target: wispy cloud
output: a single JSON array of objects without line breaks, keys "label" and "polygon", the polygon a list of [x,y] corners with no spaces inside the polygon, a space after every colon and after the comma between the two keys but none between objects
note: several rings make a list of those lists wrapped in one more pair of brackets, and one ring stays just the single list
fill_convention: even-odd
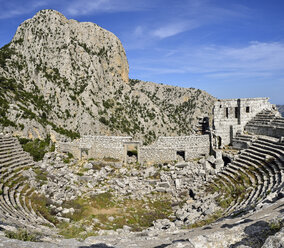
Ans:
[{"label": "wispy cloud", "polygon": [[215,5],[211,2],[206,0],[186,0],[182,2],[173,1],[171,5],[165,5],[161,4],[160,8],[156,11],[154,20],[153,18],[147,19],[147,15],[143,20],[143,23],[137,23],[136,27],[132,28],[131,35],[129,35],[129,31],[125,32],[126,40],[125,42],[128,43],[128,49],[144,48],[148,46],[154,47],[161,40],[178,35],[182,33],[215,25],[222,24],[228,21],[250,18],[250,10],[244,6],[235,4],[233,5],[228,4],[222,8],[220,5]]},{"label": "wispy cloud", "polygon": [[164,26],[160,27],[156,29],[152,32],[150,33],[154,36],[162,39],[173,36],[186,31],[191,30],[198,27],[199,25],[197,22],[193,21],[179,21],[181,22],[170,23]]},{"label": "wispy cloud", "polygon": [[180,48],[175,50],[172,55],[169,53],[161,54],[160,52],[153,57],[145,60],[141,59],[133,61],[133,65],[129,65],[136,70],[145,70],[147,73],[160,74],[160,75],[170,73],[197,74],[201,77],[223,78],[236,77],[242,78],[245,77],[259,77],[284,76],[284,43],[270,43],[252,42],[245,46],[241,47],[209,46]]},{"label": "wispy cloud", "polygon": [[34,0],[36,1],[24,1],[20,3],[8,1],[3,2],[1,1],[0,15],[0,19],[6,19],[11,18],[29,13],[30,13],[36,9],[41,7],[46,6],[47,2],[45,1],[38,1]]},{"label": "wispy cloud", "polygon": [[72,0],[74,1],[70,1],[66,8],[66,12],[71,15],[76,16],[87,15],[92,13],[101,12],[117,12],[132,11],[136,11],[144,9],[147,5],[138,1],[126,0],[83,0],[77,1],[79,0]]}]

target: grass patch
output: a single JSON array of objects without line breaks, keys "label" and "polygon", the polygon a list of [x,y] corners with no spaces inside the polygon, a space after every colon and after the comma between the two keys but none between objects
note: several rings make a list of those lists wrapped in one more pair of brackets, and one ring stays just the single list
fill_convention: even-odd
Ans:
[{"label": "grass patch", "polygon": [[36,176],[37,177],[35,177],[37,181],[39,181],[43,183],[47,181],[47,177],[48,173],[40,168],[34,168],[33,171],[35,172]]},{"label": "grass patch", "polygon": [[51,210],[49,206],[50,204],[49,199],[42,195],[41,195],[34,193],[32,194],[31,194],[30,198],[33,209],[37,212],[38,211],[45,219],[54,224],[58,224],[58,222],[57,218],[54,217],[55,213]]},{"label": "grass patch", "polygon": [[91,197],[90,202],[91,200],[91,205],[92,207],[101,209],[104,208],[110,208],[115,206],[115,204],[112,198],[113,198],[112,194],[109,192],[105,192],[107,193],[102,193],[95,196]]},{"label": "grass patch", "polygon": [[39,242],[39,234],[34,233],[27,231],[29,230],[23,229],[18,229],[16,232],[12,231],[5,231],[5,236],[8,238],[20,240],[25,241],[35,242]]},{"label": "grass patch", "polygon": [[102,159],[106,162],[118,162],[121,160],[117,159],[110,157],[105,157]]},{"label": "grass patch", "polygon": [[[145,200],[140,200],[126,199],[122,201],[115,200],[113,195],[109,192],[107,192],[92,197],[88,199],[78,199],[73,201],[65,202],[63,205],[64,208],[74,208],[75,212],[73,215],[69,214],[63,216],[72,219],[71,223],[63,223],[59,224],[60,234],[67,238],[82,238],[83,236],[94,235],[95,232],[102,229],[105,230],[115,230],[121,228],[125,225],[130,226],[133,231],[140,231],[151,226],[153,222],[158,219],[168,218],[172,213],[171,201],[163,195],[157,200],[153,200],[149,199]],[[93,229],[89,234],[84,230],[83,226],[89,226],[92,225]],[[92,223],[93,218],[99,219],[99,223]]]},{"label": "grass patch", "polygon": [[58,226],[59,230],[60,228],[59,235],[62,235],[63,237],[68,239],[76,237],[79,238],[82,232],[86,231],[85,230],[81,225],[71,225],[67,223],[60,223]]}]

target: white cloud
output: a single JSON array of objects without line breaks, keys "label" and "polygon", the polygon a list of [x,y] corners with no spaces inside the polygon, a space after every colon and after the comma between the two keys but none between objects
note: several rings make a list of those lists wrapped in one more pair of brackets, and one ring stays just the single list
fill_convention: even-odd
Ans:
[{"label": "white cloud", "polygon": [[130,64],[130,68],[134,68],[136,70],[144,70],[148,72],[152,72],[155,75],[173,73],[179,73],[191,75],[199,75],[200,77],[225,78],[236,78],[277,77],[284,76],[284,43],[279,43],[273,42],[269,43],[251,42],[247,46],[239,47],[212,46],[194,47],[188,47],[178,48],[171,53],[166,53],[162,54],[160,51],[151,58],[135,60],[133,61],[133,65]]},{"label": "white cloud", "polygon": [[42,7],[46,5],[46,2],[44,1],[24,1],[24,3],[22,4],[10,2],[5,2],[5,5],[0,8],[0,19],[6,19],[18,16],[29,13],[40,7]]},{"label": "white cloud", "polygon": [[160,27],[156,29],[152,32],[152,35],[161,39],[176,35],[183,32],[196,28],[199,26],[196,22],[183,21],[181,22],[171,23],[167,25]]},{"label": "white cloud", "polygon": [[77,1],[79,0],[73,0],[68,4],[66,8],[66,12],[71,15],[76,16],[85,15],[97,12],[115,12],[132,11],[136,11],[141,10],[145,8],[146,4],[137,1],[125,0],[83,0]]}]

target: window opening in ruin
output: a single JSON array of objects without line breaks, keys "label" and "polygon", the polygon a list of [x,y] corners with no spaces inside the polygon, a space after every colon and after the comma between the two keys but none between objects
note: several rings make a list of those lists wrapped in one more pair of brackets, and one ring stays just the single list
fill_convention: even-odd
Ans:
[{"label": "window opening in ruin", "polygon": [[222,108],[222,105],[220,105],[220,108]]},{"label": "window opening in ruin", "polygon": [[218,148],[221,148],[222,144],[222,139],[219,135],[218,137]]},{"label": "window opening in ruin", "polygon": [[249,113],[250,111],[250,107],[248,105],[246,108],[246,113]]},{"label": "window opening in ruin", "polygon": [[238,107],[235,107],[235,118],[238,118]]},{"label": "window opening in ruin", "polygon": [[[178,157],[181,157],[185,162],[185,151],[177,151],[176,153]],[[178,160],[179,160],[179,159],[178,158]]]},{"label": "window opening in ruin", "polygon": [[209,132],[210,127],[209,122],[209,118],[208,117],[204,117],[202,123],[202,134],[205,134],[208,130]]},{"label": "window opening in ruin", "polygon": [[229,114],[229,110],[230,109],[226,108],[226,118],[228,118]]},{"label": "window opening in ruin", "polygon": [[138,146],[139,145],[131,143],[133,144],[127,144],[126,147],[126,155],[127,155],[126,159],[127,163],[131,163],[135,162],[134,163],[138,161]]},{"label": "window opening in ruin", "polygon": [[127,151],[127,156],[132,157],[133,157],[133,156],[137,158],[138,155],[137,150],[130,150],[132,151]]}]

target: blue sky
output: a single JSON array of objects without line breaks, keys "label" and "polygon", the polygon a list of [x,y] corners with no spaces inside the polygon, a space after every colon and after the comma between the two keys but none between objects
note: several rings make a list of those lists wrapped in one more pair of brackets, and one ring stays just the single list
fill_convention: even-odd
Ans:
[{"label": "blue sky", "polygon": [[58,10],[68,18],[84,21],[94,22],[117,35],[122,42],[127,54],[130,70],[130,78],[185,87],[193,87],[202,89],[219,98],[261,97],[269,95],[272,103],[284,105],[284,0],[278,0],[61,0],[9,0],[0,0],[0,46],[10,42],[19,24],[31,17],[39,10],[48,8]]}]

